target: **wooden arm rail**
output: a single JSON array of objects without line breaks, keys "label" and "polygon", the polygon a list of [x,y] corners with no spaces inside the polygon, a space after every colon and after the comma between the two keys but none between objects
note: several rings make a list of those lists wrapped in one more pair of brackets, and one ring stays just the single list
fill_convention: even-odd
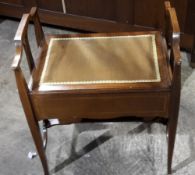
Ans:
[{"label": "wooden arm rail", "polygon": [[16,34],[14,38],[14,41],[23,41],[23,39],[27,32],[29,22],[30,18],[30,15],[28,14],[24,14],[22,17],[21,21],[17,30]]},{"label": "wooden arm rail", "polygon": [[29,68],[31,73],[35,66],[34,61],[30,47],[28,39],[28,26],[31,20],[32,20],[34,24],[35,34],[38,47],[39,46],[41,46],[44,42],[45,44],[45,39],[43,31],[41,26],[36,7],[33,7],[30,12],[29,14],[25,14],[23,15],[14,39],[16,47],[16,54],[14,60],[12,64],[12,69],[14,70],[19,68],[22,57],[23,48],[25,50]]},{"label": "wooden arm rail", "polygon": [[174,33],[178,33],[178,34],[180,33],[180,29],[179,24],[177,18],[176,12],[174,8],[172,8],[170,2],[168,1],[166,1],[165,4],[166,15],[169,16],[170,20],[170,24]]},{"label": "wooden arm rail", "polygon": [[[169,1],[166,1],[165,4],[165,13],[166,25],[166,29],[165,34],[167,42],[168,42],[167,45],[170,45],[171,49],[171,52],[170,61],[173,73],[173,80],[175,77],[175,67],[177,66],[181,66],[181,62],[180,47],[180,29],[176,13],[175,9],[171,7],[171,5]],[[178,69],[177,70],[178,72]]]},{"label": "wooden arm rail", "polygon": [[[176,13],[175,9],[171,7],[169,0],[168,3],[166,0],[165,5],[165,16],[166,14],[165,18],[167,23],[166,26],[166,35],[170,35],[169,34],[168,32],[171,32],[171,46],[172,44],[177,42],[178,44],[180,41],[180,29]],[[171,31],[167,31],[167,30],[171,30]]]},{"label": "wooden arm rail", "polygon": [[15,44],[16,50],[15,57],[14,57],[11,67],[13,70],[17,70],[19,67],[21,61],[22,53],[23,51],[21,50],[23,50],[22,47],[21,43],[17,43]]}]

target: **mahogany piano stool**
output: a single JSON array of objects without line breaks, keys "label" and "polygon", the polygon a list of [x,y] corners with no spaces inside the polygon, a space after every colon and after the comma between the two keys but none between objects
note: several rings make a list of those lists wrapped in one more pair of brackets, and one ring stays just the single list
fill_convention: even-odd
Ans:
[{"label": "mahogany piano stool", "polygon": [[[180,39],[180,31],[175,10],[171,7],[169,2],[165,2],[165,30],[148,31],[137,31],[113,33],[85,34],[50,35],[45,37],[40,22],[36,7],[32,8],[29,14],[24,14],[18,28],[15,38],[16,54],[12,64],[12,68],[15,73],[18,90],[28,124],[44,170],[45,175],[49,174],[48,166],[45,151],[47,137],[47,128],[54,125],[76,123],[81,122],[85,119],[96,120],[102,120],[115,119],[122,116],[125,117],[134,116],[148,119],[158,117],[164,119],[167,125],[168,149],[168,173],[171,173],[171,168],[178,116],[180,96],[181,80],[181,61],[179,41]],[[28,39],[28,25],[30,21],[34,22],[37,45],[39,46],[39,54],[36,65],[33,59]],[[20,66],[23,48],[25,52],[31,74],[31,81],[27,84]],[[39,128],[38,121],[43,121],[44,126],[43,131]],[[168,46],[170,49],[170,57],[168,53]],[[42,131],[44,136],[42,139]]]}]

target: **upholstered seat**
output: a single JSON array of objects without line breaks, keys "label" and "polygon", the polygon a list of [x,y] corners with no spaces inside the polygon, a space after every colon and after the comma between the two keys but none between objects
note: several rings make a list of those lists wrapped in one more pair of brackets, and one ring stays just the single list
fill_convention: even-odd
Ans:
[{"label": "upholstered seat", "polygon": [[49,43],[49,48],[47,52],[46,63],[44,67],[41,79],[41,84],[82,84],[105,83],[120,83],[143,82],[160,82],[160,77],[157,53],[156,49],[155,34],[152,35],[139,35],[131,36],[133,35],[121,36],[78,37],[70,38],[52,38]]},{"label": "upholstered seat", "polygon": [[126,88],[134,86],[143,87],[141,86],[150,83],[150,86],[168,88],[170,85],[169,65],[165,58],[166,54],[163,54],[166,48],[160,47],[160,43],[162,43],[162,38],[159,32],[152,32],[123,33],[119,34],[121,35],[113,34],[74,35],[70,37],[59,36],[59,35],[48,37],[48,48],[46,52],[44,64],[42,62],[42,70],[39,76],[37,84],[40,90],[47,86],[50,86],[50,90],[55,87],[62,86],[74,85],[75,87],[79,85],[85,85],[93,87],[93,85],[100,85],[105,84],[110,88],[123,85]]}]

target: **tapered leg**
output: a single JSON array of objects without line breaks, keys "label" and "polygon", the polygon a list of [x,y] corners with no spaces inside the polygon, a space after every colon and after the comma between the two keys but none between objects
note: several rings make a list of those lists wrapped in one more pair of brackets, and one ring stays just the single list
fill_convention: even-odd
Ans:
[{"label": "tapered leg", "polygon": [[30,94],[29,91],[28,87],[22,72],[20,68],[19,68],[15,70],[16,80],[17,85],[18,87],[20,98],[22,103],[26,118],[36,147],[38,153],[44,170],[45,175],[49,175],[49,173],[47,161],[43,144],[43,142],[40,130],[38,123],[38,121],[34,113],[33,108],[29,95]]},{"label": "tapered leg", "polygon": [[38,127],[38,122],[36,122],[36,124],[29,126],[31,130],[31,132],[36,148],[42,164],[44,172],[45,175],[49,175],[49,172],[47,160],[44,147],[43,144],[43,142],[39,126]]},{"label": "tapered leg", "polygon": [[180,98],[180,94],[179,92],[177,96],[174,97],[176,98],[172,100],[172,106],[170,111],[170,115],[168,121],[167,129],[168,139],[168,174],[171,174],[172,172],[172,160],[173,156],[174,148],[175,141],[177,128],[178,118],[179,110]]},{"label": "tapered leg", "polygon": [[172,172],[172,161],[174,149],[174,147],[176,135],[177,125],[178,117],[179,116],[175,117],[168,122],[168,129],[167,127],[168,131],[168,174],[171,174]]}]

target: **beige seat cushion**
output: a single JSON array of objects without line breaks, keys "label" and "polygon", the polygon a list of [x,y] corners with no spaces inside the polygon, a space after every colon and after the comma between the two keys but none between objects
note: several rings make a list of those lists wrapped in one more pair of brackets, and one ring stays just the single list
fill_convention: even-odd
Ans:
[{"label": "beige seat cushion", "polygon": [[44,65],[41,77],[40,84],[54,85],[61,84],[89,84],[112,83],[129,83],[156,82],[160,82],[160,77],[155,38],[155,34],[147,34],[149,35],[110,36],[104,37],[100,36],[94,37],[84,37],[62,38],[51,38],[46,57],[45,65]]}]

